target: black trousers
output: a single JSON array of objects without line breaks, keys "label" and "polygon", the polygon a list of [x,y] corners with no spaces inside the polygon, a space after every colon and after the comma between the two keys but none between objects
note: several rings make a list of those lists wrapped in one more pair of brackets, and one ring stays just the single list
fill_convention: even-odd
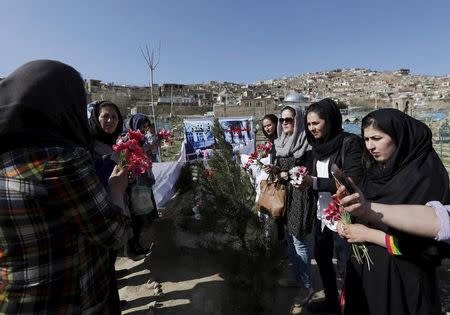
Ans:
[{"label": "black trousers", "polygon": [[110,314],[112,315],[121,314],[120,297],[119,298],[118,286],[116,278],[115,265],[115,261],[117,256],[117,252],[113,249],[109,249],[108,252],[109,260],[108,258],[109,284],[109,301],[108,299],[109,304]]},{"label": "black trousers", "polygon": [[337,234],[326,227],[325,226],[322,232],[321,225],[321,221],[316,219],[315,225],[314,250],[314,256],[319,268],[325,294],[326,300],[331,305],[338,306],[339,304],[337,285],[336,278],[336,273],[332,262],[335,246],[335,241],[339,242],[339,249],[344,257],[340,259],[346,260],[341,262],[344,266],[346,261],[348,258],[348,244],[346,244],[344,240],[340,239]]}]

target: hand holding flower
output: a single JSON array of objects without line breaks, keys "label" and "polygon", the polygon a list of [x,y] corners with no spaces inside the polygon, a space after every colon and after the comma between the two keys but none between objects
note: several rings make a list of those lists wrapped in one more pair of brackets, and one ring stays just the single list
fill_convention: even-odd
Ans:
[{"label": "hand holding flower", "polygon": [[369,234],[370,228],[367,227],[361,224],[344,224],[342,228],[343,235],[347,240],[350,243],[361,243],[369,241],[367,238],[368,234]]},{"label": "hand holding flower", "polygon": [[[369,255],[367,247],[363,244],[366,240],[358,241],[360,234],[355,234],[360,232],[364,228],[369,229],[363,225],[359,225],[356,228],[352,227],[349,229],[354,229],[359,228],[360,230],[353,231],[355,235],[350,235],[346,234],[346,228],[350,225],[354,226],[351,221],[351,217],[349,213],[345,211],[338,198],[337,195],[333,195],[332,198],[333,200],[329,204],[327,208],[323,210],[324,215],[326,220],[330,221],[332,223],[340,221],[339,222],[343,225],[337,226],[342,230],[338,233],[345,238],[352,237],[352,240],[355,240],[352,245],[353,255],[357,261],[357,262],[361,264],[365,262],[370,270],[370,265],[373,263]],[[374,241],[379,242],[379,236],[378,234],[374,236]]]},{"label": "hand holding flower", "polygon": [[339,187],[336,193],[337,198],[340,200],[340,204],[345,208],[343,209],[353,216],[358,217],[363,219],[368,213],[371,207],[370,202],[365,199],[363,194],[359,188],[355,185],[351,178],[347,178],[353,189],[355,189],[355,193],[348,195],[348,194],[344,186]]},{"label": "hand holding flower", "polygon": [[262,145],[263,144],[257,145],[257,151],[252,153],[251,154],[247,162],[243,167],[245,168],[243,169],[248,169],[251,164],[256,164],[260,166],[260,167],[264,167],[266,165],[261,162],[261,159],[267,157],[269,153],[273,146],[271,142],[267,142],[266,144]]},{"label": "hand holding flower", "polygon": [[110,189],[112,202],[116,205],[122,209],[125,209],[124,201],[123,196],[125,192],[128,182],[127,174],[128,172],[126,168],[120,168],[119,166],[115,166],[108,180],[109,187]]},{"label": "hand holding flower", "polygon": [[343,233],[345,237],[349,243],[358,243],[369,242],[381,246],[385,247],[385,236],[386,234],[382,231],[375,229],[373,229],[361,224],[349,224],[343,226]]},{"label": "hand holding flower", "polygon": [[119,152],[120,156],[119,167],[123,168],[127,167],[130,171],[140,175],[152,167],[152,162],[148,156],[145,153],[140,145],[145,139],[144,135],[139,131],[135,131],[129,130],[125,136],[119,136],[119,137],[115,145],[113,145],[113,151]]}]

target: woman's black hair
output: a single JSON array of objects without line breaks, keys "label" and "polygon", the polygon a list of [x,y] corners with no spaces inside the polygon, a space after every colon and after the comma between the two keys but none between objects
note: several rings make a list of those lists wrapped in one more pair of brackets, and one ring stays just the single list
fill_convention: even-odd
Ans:
[{"label": "woman's black hair", "polygon": [[361,135],[363,135],[363,130],[368,127],[371,126],[374,128],[380,129],[376,120],[376,119],[369,115],[366,115],[368,116],[364,117],[361,123]]},{"label": "woman's black hair", "polygon": [[275,114],[266,114],[262,119],[263,122],[266,119],[270,120],[271,122],[275,124],[275,126],[276,126],[278,122],[278,118],[277,117]]},{"label": "woman's black hair", "polygon": [[326,120],[326,116],[327,116],[323,106],[320,105],[322,104],[316,103],[312,103],[307,109],[305,115],[305,117],[310,113],[312,112],[317,114],[318,115],[320,119],[322,119]]}]

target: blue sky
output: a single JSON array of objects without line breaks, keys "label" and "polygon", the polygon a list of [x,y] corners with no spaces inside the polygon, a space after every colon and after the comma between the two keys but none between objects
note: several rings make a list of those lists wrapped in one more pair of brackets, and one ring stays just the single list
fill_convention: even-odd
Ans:
[{"label": "blue sky", "polygon": [[411,69],[413,74],[450,75],[450,1],[340,0],[245,1],[185,0],[98,1],[28,0],[0,1],[0,76],[4,77],[18,66],[32,59],[57,59],[74,66],[84,77],[123,84],[147,85],[149,81],[148,69],[139,49],[147,44],[156,50],[161,39],[161,55],[154,79],[155,83],[202,83],[211,80],[250,83],[261,80],[338,68],[364,67],[376,70],[395,70],[402,67]]}]

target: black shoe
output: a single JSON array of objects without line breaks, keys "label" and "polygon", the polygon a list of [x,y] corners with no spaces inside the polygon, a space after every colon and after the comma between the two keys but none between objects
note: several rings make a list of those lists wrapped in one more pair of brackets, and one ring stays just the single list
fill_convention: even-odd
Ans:
[{"label": "black shoe", "polygon": [[148,255],[151,252],[149,248],[144,248],[138,245],[137,247],[136,245],[135,254],[138,255],[144,255],[144,257]]},{"label": "black shoe", "polygon": [[306,308],[309,312],[314,313],[330,313],[338,315],[341,315],[341,311],[339,306],[340,305],[331,303],[325,300],[321,301],[312,302],[306,305]]},{"label": "black shoe", "polygon": [[142,259],[146,257],[146,255],[138,252],[134,247],[131,251],[131,248],[127,248],[127,250],[125,250],[124,255],[128,258],[134,261],[137,261]]},{"label": "black shoe", "polygon": [[116,270],[116,278],[119,279],[126,277],[128,274],[128,269],[119,269],[121,270]]},{"label": "black shoe", "polygon": [[147,256],[144,254],[131,254],[127,255],[128,258],[134,261],[138,261],[143,259]]}]

